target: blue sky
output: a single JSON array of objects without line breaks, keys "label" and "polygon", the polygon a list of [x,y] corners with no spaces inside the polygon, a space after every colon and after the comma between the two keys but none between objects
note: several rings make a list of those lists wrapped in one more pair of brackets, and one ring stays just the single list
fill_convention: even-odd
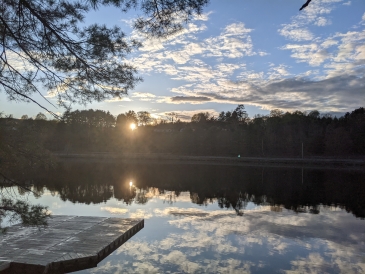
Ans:
[{"label": "blue sky", "polygon": [[[302,0],[231,0],[227,1],[211,0],[201,17],[197,17],[187,25],[183,32],[166,40],[148,40],[131,29],[131,23],[138,13],[133,12],[125,14],[112,7],[101,8],[88,14],[85,20],[86,24],[95,22],[121,26],[126,33],[144,42],[144,46],[139,50],[129,55],[126,61],[135,65],[145,80],[121,100],[114,100],[82,106],[74,105],[73,109],[90,108],[108,110],[115,115],[131,110],[139,111],[144,110],[148,111],[156,117],[164,117],[165,113],[174,111],[187,120],[192,114],[202,111],[216,115],[221,111],[233,110],[238,104],[244,104],[250,116],[257,114],[268,114],[271,109],[279,108],[285,111],[301,110],[306,111],[317,109],[322,113],[343,113],[365,105],[365,0],[313,0],[307,8],[300,12],[299,8],[306,1]],[[16,117],[26,114],[33,116],[42,110],[32,104],[9,102],[2,93],[0,99],[1,109],[6,113],[11,113]],[[44,102],[47,107],[56,112],[63,113],[63,108],[56,109]]]}]

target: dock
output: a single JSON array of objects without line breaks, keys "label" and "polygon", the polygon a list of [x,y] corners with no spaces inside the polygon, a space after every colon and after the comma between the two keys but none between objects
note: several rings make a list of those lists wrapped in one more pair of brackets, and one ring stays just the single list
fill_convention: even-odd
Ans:
[{"label": "dock", "polygon": [[10,226],[5,234],[0,234],[0,273],[5,274],[30,273],[34,274],[39,273],[66,273],[96,267],[98,263],[109,255],[144,227],[144,219],[138,219],[77,216],[52,216],[48,222],[48,226],[44,227],[26,227],[19,225]]}]

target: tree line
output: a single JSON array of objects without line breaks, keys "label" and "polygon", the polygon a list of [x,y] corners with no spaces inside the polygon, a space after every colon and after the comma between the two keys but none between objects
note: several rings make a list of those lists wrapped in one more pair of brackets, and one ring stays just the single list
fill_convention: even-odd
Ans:
[{"label": "tree line", "polygon": [[[110,112],[101,110],[84,110],[66,111],[59,120],[46,120],[45,115],[38,114],[34,120],[24,116],[20,119],[15,119],[8,116],[0,119],[0,131],[8,132],[8,136],[19,141],[14,146],[21,144],[27,144],[28,139],[33,145],[51,152],[83,153],[88,152],[152,153],[165,153],[189,155],[272,157],[359,156],[365,155],[365,109],[361,107],[338,118],[330,115],[321,115],[319,111],[303,112],[299,111],[289,112],[284,112],[280,110],[272,110],[269,115],[256,115],[252,118],[248,117],[243,105],[238,105],[234,110],[222,112],[216,117],[206,113],[198,113],[193,115],[190,122],[182,122],[175,113],[168,113],[165,120],[155,121],[147,111],[134,112],[133,110],[114,116]],[[131,124],[139,125],[135,130],[130,128]]]}]

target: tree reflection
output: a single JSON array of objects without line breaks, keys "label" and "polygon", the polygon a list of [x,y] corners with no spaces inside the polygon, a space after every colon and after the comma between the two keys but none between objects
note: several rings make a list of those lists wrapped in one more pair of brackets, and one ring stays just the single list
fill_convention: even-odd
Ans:
[{"label": "tree reflection", "polygon": [[[216,202],[222,208],[234,210],[237,215],[242,215],[249,202],[258,205],[270,206],[271,211],[280,211],[284,208],[299,213],[319,214],[319,206],[338,207],[343,208],[361,218],[365,218],[365,190],[363,186],[363,172],[359,171],[339,170],[304,170],[297,168],[270,168],[234,166],[182,165],[153,165],[99,164],[95,167],[95,163],[60,164],[56,170],[38,172],[34,174],[20,173],[27,180],[32,179],[34,184],[33,189],[37,194],[42,195],[45,188],[55,195],[59,195],[61,200],[87,204],[105,202],[113,197],[129,205],[133,203],[146,204],[151,197],[161,195],[165,203],[174,204],[181,192],[189,192],[191,202],[203,206]],[[129,186],[130,178],[139,183],[137,187]]]}]

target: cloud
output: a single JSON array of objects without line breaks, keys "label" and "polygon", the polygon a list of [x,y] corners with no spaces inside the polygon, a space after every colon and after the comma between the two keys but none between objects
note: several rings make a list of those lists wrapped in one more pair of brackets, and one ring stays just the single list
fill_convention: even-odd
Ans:
[{"label": "cloud", "polygon": [[209,16],[214,13],[212,12],[214,11],[210,11],[206,13],[202,13],[201,15],[196,15],[194,16],[194,20],[208,21],[209,20]]},{"label": "cloud", "polygon": [[331,24],[331,20],[327,19],[323,17],[318,17],[316,22],[314,24],[317,26],[326,26]]},{"label": "cloud", "polygon": [[[16,70],[17,70],[21,73],[25,72],[26,71],[33,71],[33,72],[37,70],[35,66],[34,66],[29,62],[27,61],[28,59],[27,55],[20,51],[21,52],[16,52],[8,50],[7,49],[6,53],[6,59],[9,64]],[[5,58],[5,57],[1,56],[4,58]]]},{"label": "cloud", "polygon": [[320,45],[313,43],[305,45],[301,44],[288,44],[282,47],[281,49],[285,50],[289,50],[293,51],[291,57],[295,58],[298,62],[305,62],[311,65],[312,66],[320,66],[326,59],[330,58],[330,55],[326,49],[326,48],[320,46]]},{"label": "cloud", "polygon": [[[193,115],[199,113],[203,112],[204,113],[209,112],[210,116],[214,116],[216,117],[220,114],[215,110],[210,108],[209,109],[205,109],[185,110],[173,110],[169,112],[174,112],[177,114],[177,118],[181,120],[182,121],[190,121]],[[181,194],[177,197],[173,198],[177,201],[186,202],[190,202],[191,200],[190,194],[183,195]],[[160,113],[154,113],[162,117],[166,118],[166,112],[162,112]],[[166,199],[166,197],[161,195],[161,199]],[[175,103],[178,104],[178,102]]]},{"label": "cloud", "polygon": [[124,214],[128,213],[129,210],[127,209],[115,207],[102,207],[100,208],[102,211],[106,211],[112,214]]},{"label": "cloud", "polygon": [[309,7],[300,12],[298,15],[292,17],[290,23],[284,24],[282,26],[278,31],[280,35],[281,35],[288,39],[295,41],[306,41],[311,40],[315,38],[314,34],[310,31],[309,27],[316,26],[322,27],[327,26],[332,24],[331,19],[324,17],[329,14],[330,14],[335,7],[335,3],[343,1],[341,0],[320,0],[316,1],[312,1]]},{"label": "cloud", "polygon": [[[343,273],[362,273],[365,269],[365,265],[361,256],[363,248],[361,242],[365,235],[362,222],[344,210],[323,206],[319,207],[320,215],[308,214],[297,214],[285,209],[280,212],[273,212],[269,206],[262,206],[252,210],[244,210],[244,216],[237,216],[233,210],[210,210],[206,207],[192,208],[172,207],[158,208],[153,211],[155,221],[169,227],[169,233],[158,233],[153,237],[138,237],[138,234],[116,251],[117,256],[109,256],[96,271],[108,273],[137,273],[162,273],[174,268],[173,272],[196,273],[233,273],[270,272],[295,273],[320,273],[336,271]],[[272,261],[280,262],[284,259],[291,264],[281,264],[271,265]],[[248,261],[250,257],[254,257],[256,261]],[[265,257],[265,262],[260,261],[261,257]],[[125,262],[122,266],[121,261]]]},{"label": "cloud", "polygon": [[282,79],[287,76],[292,75],[287,71],[288,66],[281,64],[282,65],[271,67],[269,70],[268,75],[268,79]]},{"label": "cloud", "polygon": [[131,94],[131,97],[137,98],[140,101],[153,101],[157,96],[151,93],[139,92],[135,92]]},{"label": "cloud", "polygon": [[[227,25],[218,36],[213,36],[200,41],[194,35],[205,30],[207,28],[202,26],[198,27],[196,24],[192,23],[186,31],[186,35],[180,36],[170,40],[148,41],[142,50],[144,52],[130,61],[140,70],[147,72],[156,72],[165,73],[169,75],[175,75],[177,80],[182,78],[193,81],[209,78],[211,68],[201,65],[205,62],[195,57],[219,58],[223,57],[231,59],[240,58],[244,56],[250,56],[258,54],[262,57],[267,53],[261,51],[257,53],[253,50],[253,46],[251,38],[249,34],[252,30],[245,27],[242,22]],[[217,64],[217,68],[222,68],[221,73],[231,73],[236,69],[244,67],[244,65],[230,64],[226,64],[226,68],[221,62]],[[190,75],[189,79],[181,75],[184,71],[193,69],[196,73],[195,78]]]},{"label": "cloud", "polygon": [[252,30],[245,27],[244,23],[240,22],[241,23],[234,23],[226,26],[223,32],[218,36],[209,38],[204,41],[204,46],[207,52],[205,56],[214,57],[237,58],[245,56],[251,56],[256,54],[253,50],[253,46],[251,38],[249,34]]},{"label": "cloud", "polygon": [[155,98],[156,96],[156,95],[149,93],[139,92],[135,92],[130,96],[134,97],[143,98]]},{"label": "cloud", "polygon": [[176,97],[172,97],[171,100],[173,102],[178,102],[182,103],[186,102],[198,104],[197,103],[212,101],[211,100],[210,98],[201,96],[202,97],[193,96],[187,97],[189,96],[174,96]]},{"label": "cloud", "polygon": [[125,102],[129,101],[133,101],[131,98],[127,97],[123,97],[119,98],[117,98],[119,97],[113,98],[111,99],[105,100],[105,102],[113,103],[114,102],[120,102],[124,101]]},{"label": "cloud", "polygon": [[295,25],[286,25],[281,29],[279,31],[280,35],[284,36],[289,39],[296,41],[300,41],[311,40],[315,37],[314,36],[307,28],[300,28],[299,26]]},{"label": "cloud", "polygon": [[[330,34],[326,37],[314,37],[310,43],[289,43],[280,48],[283,50],[289,50],[292,52],[291,56],[299,63],[306,63],[311,66],[322,67],[318,74],[322,74],[321,78],[330,78],[343,75],[353,75],[361,77],[361,69],[365,63],[365,29],[355,30],[360,28],[359,24],[353,28],[354,30],[341,33]],[[317,20],[315,24],[320,24],[321,20]],[[329,1],[329,3],[333,3],[335,1]],[[321,2],[320,6],[326,2]],[[330,12],[330,10],[325,12]]]},{"label": "cloud", "polygon": [[[310,9],[306,9],[291,18],[287,24],[283,24],[278,30],[279,34],[291,41],[279,48],[284,51],[288,51],[295,62],[306,64],[316,69],[306,69],[301,72],[297,72],[297,67],[286,63],[272,64],[259,70],[252,69],[252,65],[248,61],[248,57],[253,56],[266,58],[267,52],[260,50],[256,50],[251,35],[255,30],[247,27],[244,22],[236,22],[228,24],[221,29],[220,33],[200,39],[202,33],[206,34],[206,26],[200,22],[209,19],[209,15],[200,21],[194,20],[184,33],[168,40],[152,41],[159,46],[151,48],[144,48],[141,55],[134,58],[133,63],[144,73],[161,73],[169,76],[171,80],[179,81],[178,86],[171,88],[172,96],[131,96],[135,100],[172,104],[198,104],[215,103],[252,105],[266,109],[281,108],[288,111],[299,109],[307,110],[312,109],[318,109],[322,111],[342,113],[357,107],[363,86],[362,68],[365,63],[365,32],[358,27],[344,33],[334,33],[317,37],[315,34],[319,27],[323,28],[331,24],[330,14],[341,0],[320,0],[311,2]],[[189,121],[190,112],[180,116]],[[163,118],[164,113],[156,114]]]},{"label": "cloud", "polygon": [[[317,109],[330,112],[335,111],[345,112],[355,108],[359,107],[359,98],[362,98],[365,85],[364,78],[357,75],[345,74],[319,80],[298,77],[268,80],[263,79],[258,83],[253,83],[248,79],[236,82],[223,82],[215,84],[196,84],[187,87],[181,86],[173,90],[176,92],[190,96],[192,90],[194,90],[196,96],[203,96],[211,99],[210,102],[228,103],[233,104],[247,103],[261,107],[265,109],[279,108],[290,111],[298,109]],[[275,71],[280,70],[280,65]],[[285,68],[281,73],[286,73]]]},{"label": "cloud", "polygon": [[148,212],[147,210],[141,209],[136,209],[136,211],[134,212],[130,212],[129,217],[130,218],[135,218],[142,219],[140,218],[147,219],[151,219],[149,218],[153,217],[152,213]]}]

